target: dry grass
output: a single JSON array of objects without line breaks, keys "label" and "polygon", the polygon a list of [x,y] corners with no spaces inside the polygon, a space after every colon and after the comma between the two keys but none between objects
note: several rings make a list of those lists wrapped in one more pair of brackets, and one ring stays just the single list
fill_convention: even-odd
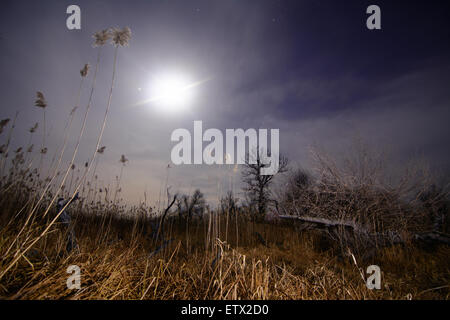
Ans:
[{"label": "dry grass", "polygon": [[[450,273],[449,262],[450,250],[449,246],[416,247],[414,243],[406,241],[401,245],[379,248],[367,255],[365,246],[352,247],[338,239],[334,241],[323,232],[303,229],[291,222],[254,220],[251,209],[242,207],[232,211],[207,211],[204,215],[187,219],[186,215],[179,216],[177,210],[170,212],[161,231],[157,228],[161,215],[143,204],[137,207],[123,206],[116,199],[119,182],[113,191],[94,187],[97,179],[78,181],[82,200],[71,204],[67,209],[72,217],[78,248],[66,253],[67,229],[63,224],[53,222],[60,213],[51,204],[58,190],[48,186],[49,178],[42,180],[38,171],[27,169],[21,163],[10,167],[9,172],[0,186],[0,298],[5,299],[448,299],[450,295]],[[407,233],[433,225],[423,219],[443,207],[435,205],[444,203],[440,197],[429,206],[417,205],[417,199],[406,202],[400,199],[398,190],[380,192],[366,184],[363,188],[355,188],[341,180],[327,178],[302,190],[301,196],[295,196],[283,209],[305,212],[312,216],[340,219],[349,217],[376,232],[395,230]],[[380,266],[382,273],[382,289],[369,291],[364,280],[366,267],[373,264]],[[69,275],[66,271],[71,264],[81,268],[81,290],[71,290],[65,285]]]},{"label": "dry grass", "polygon": [[[150,220],[117,218],[111,211],[110,216],[89,217],[82,214],[78,215],[76,231],[80,250],[63,255],[65,243],[64,229],[57,226],[34,246],[1,280],[0,294],[3,299],[410,299],[448,299],[450,278],[448,265],[449,247],[437,248],[433,253],[412,247],[394,247],[381,250],[372,261],[364,261],[357,257],[359,267],[364,269],[371,264],[380,265],[382,272],[382,290],[368,290],[359,270],[350,259],[341,257],[330,247],[325,247],[319,236],[310,232],[298,233],[293,226],[248,222],[239,235],[239,247],[233,246],[235,230],[229,230],[229,243],[222,242],[223,232],[216,237],[210,250],[206,250],[204,226],[209,222],[205,220],[191,220],[189,248],[186,244],[185,223],[174,219],[169,222],[165,233],[175,240],[167,247],[155,255],[149,255],[158,245],[149,237]],[[74,264],[81,268],[81,290],[70,290],[66,288],[67,267]],[[1,253],[4,258],[6,245],[14,235],[11,231],[1,233]],[[259,232],[265,239],[267,246],[260,244],[253,232]],[[2,269],[8,260],[2,259]]]},{"label": "dry grass", "polygon": [[[376,248],[375,254],[365,255],[366,245],[351,246],[347,235],[333,241],[322,232],[303,230],[293,223],[271,222],[252,219],[254,213],[250,207],[229,211],[208,211],[202,217],[188,218],[175,211],[170,212],[161,231],[157,226],[162,214],[143,204],[137,207],[122,206],[119,196],[123,165],[114,190],[101,186],[97,175],[98,155],[105,151],[101,144],[113,91],[118,47],[127,45],[131,35],[129,28],[102,31],[95,34],[95,46],[99,47],[88,101],[71,160],[66,169],[61,168],[73,115],[78,106],[84,80],[88,75],[88,64],[79,72],[82,77],[75,107],[71,112],[65,129],[63,145],[49,166],[47,175],[43,175],[47,150],[44,129],[42,149],[33,152],[32,138],[39,125],[31,127],[29,144],[13,152],[10,144],[17,113],[0,151],[0,298],[5,299],[448,299],[450,295],[449,246],[419,248],[407,241],[401,246]],[[284,213],[353,221],[373,232],[395,231],[406,235],[431,227],[442,217],[448,217],[448,194],[429,192],[423,202],[428,183],[419,181],[420,190],[414,194],[409,179],[402,180],[394,187],[382,182],[379,175],[383,168],[364,152],[357,152],[361,157],[348,164],[348,170],[340,170],[335,163],[321,154],[316,154],[317,180],[314,184],[297,186],[286,198],[285,190],[278,204]],[[100,58],[100,49],[112,37],[114,47],[113,73],[104,116],[92,155],[84,167],[73,164],[83,135],[91,104]],[[372,263],[380,266],[382,273],[382,289],[369,291],[364,281],[365,269]],[[66,207],[71,216],[78,248],[66,253],[67,227],[60,223],[58,218]],[[81,290],[71,290],[65,285],[69,275],[66,271],[71,264],[81,268]],[[78,192],[81,200],[56,211],[55,205],[59,196],[72,200]],[[36,102],[37,107],[48,107],[43,95],[39,91]],[[0,135],[9,122],[9,118],[0,121]],[[449,233],[448,219],[443,231]],[[37,166],[33,161],[37,158],[42,159]],[[45,114],[40,127],[45,127]],[[120,163],[128,162],[123,155]]]}]

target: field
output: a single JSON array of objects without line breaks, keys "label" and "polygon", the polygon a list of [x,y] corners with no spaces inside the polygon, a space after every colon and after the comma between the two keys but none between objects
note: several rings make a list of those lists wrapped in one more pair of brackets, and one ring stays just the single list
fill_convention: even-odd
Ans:
[{"label": "field", "polygon": [[[2,230],[0,234],[2,262],[1,297],[5,299],[448,299],[450,278],[448,259],[450,252],[448,245],[424,249],[411,244],[380,249],[372,257],[362,259],[363,255],[343,253],[336,243],[331,242],[319,232],[299,230],[292,222],[257,222],[235,215],[219,215],[211,212],[204,217],[188,221],[175,215],[166,219],[163,233],[167,240],[156,240],[152,228],[159,219],[148,217],[143,208],[135,208],[132,217],[117,214],[117,207],[110,210],[104,208],[74,209],[74,225],[78,248],[66,253],[66,229],[57,223],[13,264],[8,272],[2,273],[18,253],[41,234],[49,219],[38,215],[21,234],[19,229],[25,218],[18,215],[15,223],[5,227],[7,213],[24,201],[22,193],[12,192],[6,197],[2,197]],[[365,282],[367,265],[379,265],[382,271],[381,290],[368,290]],[[81,290],[69,290],[65,282],[70,275],[66,271],[70,265],[78,265],[81,271]]]},{"label": "field", "polygon": [[[144,202],[133,205],[123,202],[121,196],[123,167],[129,162],[124,154],[120,159],[120,172],[113,187],[100,185],[97,173],[103,170],[99,155],[106,151],[102,139],[111,105],[116,71],[118,49],[127,44],[132,32],[127,28],[101,31],[95,34],[95,46],[102,47],[112,38],[114,49],[112,76],[104,117],[98,126],[99,134],[91,157],[84,163],[75,161],[91,107],[97,71],[101,55],[99,49],[89,96],[78,136],[69,137],[70,128],[90,66],[86,64],[80,72],[81,81],[75,106],[69,113],[60,147],[56,149],[46,145],[46,114],[47,102],[42,92],[37,92],[35,104],[43,114],[42,120],[30,129],[30,144],[13,147],[12,136],[25,134],[15,128],[15,118],[1,120],[0,175],[0,299],[305,299],[450,299],[450,236],[448,183],[435,183],[428,171],[421,166],[405,167],[405,173],[393,177],[386,168],[386,160],[368,152],[362,143],[357,143],[345,162],[339,162],[315,148],[311,153],[313,168],[311,172],[290,167],[283,161],[278,174],[261,177],[262,164],[245,164],[240,167],[244,190],[232,190],[216,204],[207,203],[200,189],[186,195],[171,192],[166,178],[162,208]],[[367,267],[377,265],[381,271],[380,289],[369,289]],[[41,146],[33,150],[32,139],[38,127],[43,129]],[[79,288],[71,288],[73,266],[78,266],[80,273]],[[235,198],[236,192],[246,195],[240,199]]]}]

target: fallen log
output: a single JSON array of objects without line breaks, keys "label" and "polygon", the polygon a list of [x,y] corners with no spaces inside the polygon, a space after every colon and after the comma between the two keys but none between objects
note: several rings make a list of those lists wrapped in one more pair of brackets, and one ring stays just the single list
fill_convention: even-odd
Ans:
[{"label": "fallen log", "polygon": [[357,225],[352,221],[337,221],[321,218],[302,216],[279,215],[278,215],[278,217],[282,219],[286,219],[297,220],[302,222],[316,224],[325,227],[338,227],[336,226],[342,227],[351,228],[355,230],[359,229]]},{"label": "fallen log", "polygon": [[421,241],[422,242],[431,244],[436,243],[442,243],[448,245],[450,245],[450,236],[441,232],[433,231],[434,232],[429,232],[417,234],[414,235],[414,239],[417,241]]},{"label": "fallen log", "polygon": [[[398,232],[390,231],[383,233],[371,233],[366,229],[358,225],[352,221],[339,221],[322,218],[303,216],[278,215],[279,219],[298,221],[302,223],[308,224],[310,229],[325,229],[331,235],[336,235],[340,230],[349,231],[372,244],[379,246],[387,246],[397,244],[404,244],[405,240]],[[435,231],[419,233],[413,235],[413,241],[429,244],[443,244],[450,245],[450,235]]]}]

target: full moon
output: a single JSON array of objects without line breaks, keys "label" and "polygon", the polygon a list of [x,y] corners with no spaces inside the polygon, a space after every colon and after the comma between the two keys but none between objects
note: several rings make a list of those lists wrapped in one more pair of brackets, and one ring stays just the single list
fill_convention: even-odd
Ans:
[{"label": "full moon", "polygon": [[176,73],[169,73],[155,77],[150,85],[151,99],[155,104],[167,111],[179,111],[189,106],[193,96],[193,88],[194,86],[185,75]]}]

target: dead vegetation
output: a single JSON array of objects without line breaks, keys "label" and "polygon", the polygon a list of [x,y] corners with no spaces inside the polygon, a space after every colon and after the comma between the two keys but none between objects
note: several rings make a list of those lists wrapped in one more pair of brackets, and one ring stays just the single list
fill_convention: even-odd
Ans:
[{"label": "dead vegetation", "polygon": [[[113,188],[101,184],[97,176],[98,156],[106,151],[101,142],[112,97],[118,47],[127,45],[131,34],[128,28],[105,30],[95,34],[95,44],[99,49],[89,98],[77,142],[66,169],[61,169],[69,130],[78,101],[70,113],[65,130],[63,146],[55,154],[50,165],[44,138],[40,150],[33,151],[32,137],[39,127],[45,128],[45,113],[50,104],[39,91],[35,105],[43,109],[43,124],[31,127],[29,144],[12,151],[11,139],[15,126],[15,118],[0,148],[0,257],[0,298],[5,299],[448,299],[450,294],[448,190],[432,184],[429,174],[422,168],[408,169],[405,174],[394,180],[386,179],[385,161],[358,145],[353,157],[340,165],[322,152],[312,151],[316,172],[286,171],[287,161],[280,171],[288,173],[288,181],[282,186],[272,184],[274,176],[261,178],[259,163],[245,171],[244,180],[251,193],[247,199],[238,201],[231,191],[216,208],[208,207],[200,190],[188,196],[170,194],[167,181],[167,207],[159,211],[143,203],[136,206],[123,205],[120,196],[123,169],[128,160],[123,154],[120,159],[120,173]],[[92,156],[84,165],[75,165],[74,161],[84,130],[95,86],[100,50],[112,36],[114,47],[113,74],[104,117]],[[380,266],[382,273],[382,289],[370,290],[365,286],[366,268],[373,264]],[[71,290],[66,287],[67,269],[72,264],[81,268],[81,290]],[[80,72],[81,82],[77,101],[90,67],[86,64]],[[0,133],[8,131],[9,119],[0,121]],[[73,234],[76,241],[68,248],[67,242]],[[69,219],[62,219],[68,213]]]},{"label": "dead vegetation", "polygon": [[[71,211],[74,217],[78,249],[65,252],[66,229],[58,223],[29,250],[23,256],[1,279],[0,295],[4,299],[411,299],[448,299],[450,291],[448,285],[450,278],[448,261],[449,247],[444,245],[425,250],[412,244],[379,248],[376,254],[366,257],[356,252],[350,256],[342,255],[339,243],[324,239],[322,232],[317,230],[300,231],[297,225],[283,221],[271,222],[254,221],[243,213],[231,213],[229,219],[237,219],[238,231],[235,224],[229,224],[225,235],[226,214],[208,211],[203,217],[192,217],[186,229],[186,218],[174,213],[165,219],[163,237],[154,237],[159,219],[149,215],[142,207],[130,209],[130,215],[118,215],[115,209],[96,211],[82,207]],[[19,240],[12,242],[18,232],[20,222],[2,228],[0,242],[2,260],[1,271],[27,241],[40,234],[45,225],[45,218],[37,217],[34,222]],[[371,264],[379,265],[382,271],[382,290],[368,290],[363,278],[366,268]],[[69,275],[66,270],[69,265],[78,265],[81,270],[81,290],[68,290],[65,283]],[[171,240],[161,250],[157,251],[166,240]]]}]

